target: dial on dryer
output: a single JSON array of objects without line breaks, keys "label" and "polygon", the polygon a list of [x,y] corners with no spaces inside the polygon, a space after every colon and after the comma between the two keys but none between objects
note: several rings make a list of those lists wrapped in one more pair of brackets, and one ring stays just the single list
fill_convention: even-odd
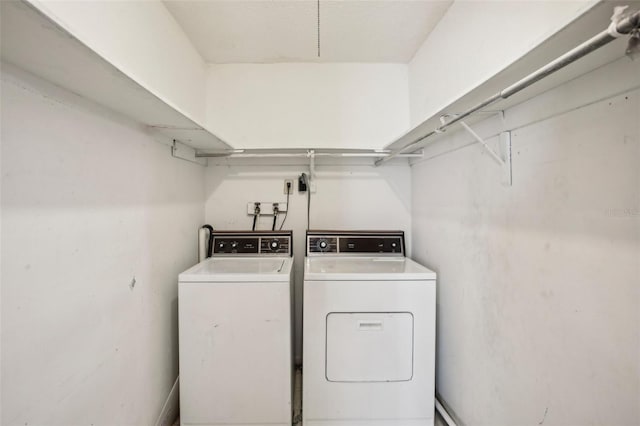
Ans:
[{"label": "dial on dryer", "polygon": [[319,237],[315,238],[310,238],[308,247],[311,252],[324,253],[332,253],[337,252],[337,239],[330,237]]}]

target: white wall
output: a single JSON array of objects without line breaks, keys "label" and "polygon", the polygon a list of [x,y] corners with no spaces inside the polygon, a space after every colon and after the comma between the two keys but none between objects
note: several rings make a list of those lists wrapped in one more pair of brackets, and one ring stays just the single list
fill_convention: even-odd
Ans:
[{"label": "white wall", "polygon": [[[506,127],[513,130],[513,187],[500,186],[500,169],[466,133],[455,133],[427,149],[427,159],[412,166],[413,256],[439,273],[438,307],[437,390],[465,425],[630,425],[640,423],[640,338],[640,116],[640,65],[625,58],[506,111]],[[496,134],[501,128],[483,123],[476,126],[482,136]]]},{"label": "white wall", "polygon": [[196,232],[204,218],[204,167],[172,158],[169,147],[156,142],[137,125],[114,116],[67,93],[9,68],[2,68],[2,206],[1,312],[2,316],[2,425],[46,424],[153,425],[178,374],[177,343],[177,274],[196,262]]},{"label": "white wall", "polygon": [[208,73],[207,104],[207,126],[225,140],[232,141],[235,148],[381,148],[406,131],[409,123],[407,66],[403,64],[314,64],[287,63],[283,64],[244,64],[210,65]]},{"label": "white wall", "polygon": [[182,113],[199,123],[204,123],[205,115],[205,98],[203,90],[206,84],[206,65],[174,18],[160,0],[134,1],[85,0],[66,1],[28,0],[65,29],[120,70]]},{"label": "white wall", "polygon": [[[328,165],[319,164],[317,168],[317,192],[311,194],[310,229],[397,229],[405,231],[408,247],[411,242],[411,199],[410,170],[408,164],[402,160],[377,168],[372,166],[370,161],[365,162],[352,160],[347,163]],[[309,173],[308,165],[280,162],[276,165],[265,165],[264,161],[257,160],[236,164],[222,162],[213,163],[207,168],[206,185],[206,221],[216,229],[225,230],[251,230],[252,217],[247,214],[247,202],[261,201],[282,202],[287,201],[283,189],[285,179],[295,179],[294,191],[290,198],[289,212],[283,229],[294,231],[296,328],[296,359],[300,362],[301,346],[302,283],[305,233],[307,229],[307,196],[298,192],[297,177],[302,172]],[[272,217],[263,217],[257,229],[271,229]]]},{"label": "white wall", "polygon": [[593,0],[551,1],[480,1],[456,0],[416,53],[408,67],[410,90],[410,119],[412,127],[433,115],[493,76],[515,61],[594,4]]}]

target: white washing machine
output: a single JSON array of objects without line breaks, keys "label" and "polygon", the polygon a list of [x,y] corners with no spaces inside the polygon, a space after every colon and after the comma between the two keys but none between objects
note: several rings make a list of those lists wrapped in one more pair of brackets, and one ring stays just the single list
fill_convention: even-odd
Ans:
[{"label": "white washing machine", "polygon": [[249,425],[292,426],[292,380],[293,376],[291,308],[292,296],[292,236],[290,231],[278,232],[260,232],[213,232],[213,256],[179,275],[179,322],[180,420],[182,425],[205,425],[228,426]]},{"label": "white washing machine", "polygon": [[371,232],[325,231],[308,231],[306,239],[307,249],[304,272],[303,357],[303,426],[419,426],[434,425],[436,273],[405,257],[404,235],[402,231]]}]

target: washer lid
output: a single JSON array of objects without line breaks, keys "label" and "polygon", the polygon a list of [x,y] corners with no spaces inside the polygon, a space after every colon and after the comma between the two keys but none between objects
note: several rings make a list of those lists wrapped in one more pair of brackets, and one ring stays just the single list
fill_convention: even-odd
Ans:
[{"label": "washer lid", "polygon": [[209,258],[201,262],[179,275],[179,282],[235,282],[288,281],[293,263],[293,257],[255,257],[253,258]]},{"label": "washer lid", "polygon": [[304,280],[315,281],[358,280],[436,280],[436,273],[408,258],[380,257],[309,257],[305,259]]}]

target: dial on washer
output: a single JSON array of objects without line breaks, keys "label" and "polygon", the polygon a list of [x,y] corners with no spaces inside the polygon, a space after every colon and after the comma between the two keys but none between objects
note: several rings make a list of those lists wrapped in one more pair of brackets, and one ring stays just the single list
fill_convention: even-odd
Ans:
[{"label": "dial on washer", "polygon": [[325,239],[321,239],[317,242],[317,246],[320,251],[324,251],[328,249],[329,245],[329,242]]}]

